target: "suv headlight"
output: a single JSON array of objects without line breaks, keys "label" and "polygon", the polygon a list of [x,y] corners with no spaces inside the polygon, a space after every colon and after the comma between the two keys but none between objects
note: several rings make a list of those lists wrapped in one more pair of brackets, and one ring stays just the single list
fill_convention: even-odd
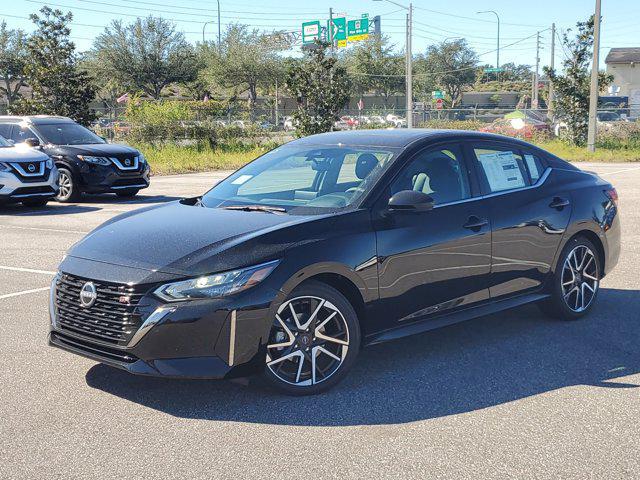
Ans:
[{"label": "suv headlight", "polygon": [[107,157],[87,156],[82,155],[78,155],[78,158],[89,163],[100,165],[107,166],[111,164],[111,162]]},{"label": "suv headlight", "polygon": [[155,295],[167,302],[185,301],[191,299],[215,298],[238,292],[249,288],[261,282],[273,271],[280,261],[278,260],[254,266],[210,275],[163,285],[154,291]]},{"label": "suv headlight", "polygon": [[47,169],[52,169],[54,164],[53,165],[53,160],[49,158],[46,162],[45,165]]},{"label": "suv headlight", "polygon": [[146,163],[146,159],[142,153],[139,153],[138,158],[138,160],[140,164],[144,164]]}]

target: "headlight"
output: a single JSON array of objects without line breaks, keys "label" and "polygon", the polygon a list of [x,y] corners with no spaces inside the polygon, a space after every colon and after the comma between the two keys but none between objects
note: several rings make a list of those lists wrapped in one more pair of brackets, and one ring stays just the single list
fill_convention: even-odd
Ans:
[{"label": "headlight", "polygon": [[271,273],[279,263],[278,260],[255,266],[196,278],[164,285],[155,290],[155,295],[167,302],[183,301],[191,299],[214,298],[242,291],[259,283]]},{"label": "headlight", "polygon": [[4,163],[0,162],[0,171],[8,171],[11,169]]},{"label": "headlight", "polygon": [[143,154],[141,152],[138,156],[138,160],[140,164],[142,164],[146,163],[146,160]]},{"label": "headlight", "polygon": [[105,157],[87,156],[82,155],[78,155],[78,158],[89,163],[106,166],[110,165],[111,163],[109,159]]},{"label": "headlight", "polygon": [[52,169],[54,164],[52,159],[48,159],[45,164],[46,168],[48,169]]}]

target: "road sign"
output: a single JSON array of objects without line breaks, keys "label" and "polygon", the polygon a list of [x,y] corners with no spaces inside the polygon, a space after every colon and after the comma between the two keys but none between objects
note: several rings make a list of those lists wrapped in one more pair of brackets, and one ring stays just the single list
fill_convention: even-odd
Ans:
[{"label": "road sign", "polygon": [[314,41],[320,39],[321,31],[320,24],[320,20],[313,21],[302,23],[302,43],[307,44],[314,43]]},{"label": "road sign", "polygon": [[367,39],[369,35],[369,22],[368,15],[363,15],[363,17],[359,19],[355,20],[351,20],[347,22],[347,39],[350,41],[358,41]]},{"label": "road sign", "polygon": [[436,100],[436,109],[438,110],[442,110],[443,108],[443,99],[440,98]]},{"label": "road sign", "polygon": [[443,99],[444,97],[444,93],[441,91],[437,90],[432,92],[432,98],[437,99]]},{"label": "road sign", "polygon": [[492,67],[490,68],[485,68],[484,71],[486,73],[499,73],[504,71],[504,69],[502,68],[498,68]]},{"label": "road sign", "polygon": [[336,41],[347,40],[347,22],[345,17],[333,17],[333,26],[331,30],[333,40]]}]

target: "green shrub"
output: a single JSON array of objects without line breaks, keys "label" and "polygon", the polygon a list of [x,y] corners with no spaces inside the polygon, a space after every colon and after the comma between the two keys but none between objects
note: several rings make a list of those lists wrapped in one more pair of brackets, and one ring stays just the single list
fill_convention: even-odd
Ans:
[{"label": "green shrub", "polygon": [[455,120],[443,119],[441,120],[433,119],[425,122],[421,122],[418,126],[421,128],[444,129],[467,130],[479,130],[483,126],[487,124],[483,122],[475,120]]}]

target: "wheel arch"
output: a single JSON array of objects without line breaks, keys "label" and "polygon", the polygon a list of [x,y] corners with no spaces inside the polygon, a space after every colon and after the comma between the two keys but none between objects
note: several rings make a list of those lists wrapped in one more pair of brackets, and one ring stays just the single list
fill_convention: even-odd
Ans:
[{"label": "wheel arch", "polygon": [[579,237],[585,238],[595,245],[597,252],[599,258],[602,272],[603,274],[605,270],[606,255],[603,242],[597,233],[592,230],[587,229],[583,229],[575,232],[562,244],[562,248],[558,249],[557,257],[554,264],[555,266],[554,273],[557,269],[560,260],[560,256],[565,247],[573,240]]}]

